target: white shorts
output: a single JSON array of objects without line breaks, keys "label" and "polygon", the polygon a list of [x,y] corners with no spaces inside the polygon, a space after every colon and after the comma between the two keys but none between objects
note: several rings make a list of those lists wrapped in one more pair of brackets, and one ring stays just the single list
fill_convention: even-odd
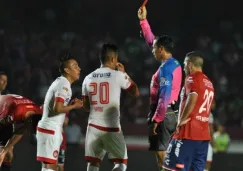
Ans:
[{"label": "white shorts", "polygon": [[60,146],[62,142],[62,131],[60,130],[49,130],[38,127],[37,128],[37,132],[36,136],[37,140],[37,160],[45,163],[52,164],[57,164],[57,162]]},{"label": "white shorts", "polygon": [[85,144],[85,157],[86,161],[94,161],[101,162],[107,151],[108,155],[108,158],[114,162],[122,163],[126,163],[128,158],[127,155],[127,150],[125,140],[122,131],[116,132],[108,132],[100,130],[91,126],[88,126],[87,128]]},{"label": "white shorts", "polygon": [[210,163],[212,162],[213,158],[213,150],[211,144],[209,143],[208,151],[207,158],[207,162]]}]

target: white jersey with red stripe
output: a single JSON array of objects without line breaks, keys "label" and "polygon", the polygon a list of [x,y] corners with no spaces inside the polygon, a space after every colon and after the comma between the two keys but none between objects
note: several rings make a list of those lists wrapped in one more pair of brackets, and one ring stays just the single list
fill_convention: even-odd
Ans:
[{"label": "white jersey with red stripe", "polygon": [[102,67],[104,68],[99,68],[94,71],[87,76],[86,77],[83,82],[82,89],[82,96],[89,96],[90,106],[90,113],[88,123],[92,125],[108,128],[120,128],[120,97],[121,89],[125,90],[131,87],[132,85],[128,78],[127,74],[119,71],[113,70],[107,67]]},{"label": "white jersey with red stripe", "polygon": [[213,115],[214,114],[210,113],[209,118],[209,124],[213,124],[214,122]]},{"label": "white jersey with red stripe", "polygon": [[52,83],[47,92],[45,98],[43,110],[43,115],[41,120],[39,121],[38,126],[38,127],[50,130],[50,129],[54,129],[59,128],[57,129],[62,129],[66,114],[67,113],[61,113],[57,115],[53,116],[55,113],[53,110],[54,101],[56,101],[64,103],[64,107],[68,105],[72,95],[71,85],[70,83],[65,77],[61,76],[62,77],[59,77]]}]

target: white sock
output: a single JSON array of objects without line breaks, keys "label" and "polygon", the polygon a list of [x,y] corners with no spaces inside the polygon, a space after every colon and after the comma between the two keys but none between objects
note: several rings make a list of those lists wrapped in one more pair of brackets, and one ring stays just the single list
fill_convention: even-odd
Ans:
[{"label": "white sock", "polygon": [[55,170],[44,168],[43,167],[41,171],[55,171]]},{"label": "white sock", "polygon": [[204,171],[209,171],[206,169],[204,169]]},{"label": "white sock", "polygon": [[89,164],[88,163],[87,170],[88,171],[99,171],[99,167],[93,166],[92,166]]},{"label": "white sock", "polygon": [[118,163],[116,164],[115,164],[113,169],[111,170],[114,171],[126,171],[127,165],[126,165],[122,163]]}]

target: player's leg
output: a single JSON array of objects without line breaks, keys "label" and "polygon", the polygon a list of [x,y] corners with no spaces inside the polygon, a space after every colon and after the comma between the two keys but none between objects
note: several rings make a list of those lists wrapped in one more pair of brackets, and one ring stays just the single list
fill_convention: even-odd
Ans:
[{"label": "player's leg", "polygon": [[159,170],[162,170],[162,167],[165,159],[166,153],[167,147],[168,149],[169,142],[171,138],[172,133],[175,131],[177,123],[177,115],[171,110],[169,110],[167,111],[171,113],[169,114],[167,114],[163,122],[161,122],[157,128],[157,135],[151,135],[149,139],[150,139],[150,146],[149,150],[151,150],[155,151],[158,166]]},{"label": "player's leg", "polygon": [[165,159],[163,166],[164,169],[167,170],[185,171],[189,171],[196,148],[198,143],[194,141],[190,140],[180,140],[172,139],[168,147]]},{"label": "player's leg", "polygon": [[42,162],[42,171],[56,171],[57,167],[57,161],[60,147],[62,140],[62,135],[61,130],[49,130],[41,128],[38,127],[37,130],[37,160],[41,162]]},{"label": "player's leg", "polygon": [[104,132],[97,129],[93,127],[89,126],[87,128],[85,143],[85,159],[87,162],[87,171],[99,171],[100,164],[106,152],[104,151],[103,144],[101,138],[103,136]]},{"label": "player's leg", "polygon": [[64,171],[65,156],[65,149],[60,149],[58,157],[58,160],[57,171]]},{"label": "player's leg", "polygon": [[208,152],[207,157],[207,161],[204,171],[210,171],[211,167],[211,165],[213,158],[213,152],[211,144],[209,142]]},{"label": "player's leg", "polygon": [[205,165],[206,165],[207,155],[208,151],[209,141],[200,141],[200,143],[198,145],[197,149],[196,149],[193,161],[192,160],[191,170],[196,171],[204,171]]},{"label": "player's leg", "polygon": [[127,154],[127,149],[126,144],[122,131],[118,131],[120,132],[109,132],[104,136],[102,138],[105,148],[105,149],[108,153],[108,157],[114,164],[114,168],[111,170],[114,171],[126,171],[127,167],[127,163],[128,159]]}]

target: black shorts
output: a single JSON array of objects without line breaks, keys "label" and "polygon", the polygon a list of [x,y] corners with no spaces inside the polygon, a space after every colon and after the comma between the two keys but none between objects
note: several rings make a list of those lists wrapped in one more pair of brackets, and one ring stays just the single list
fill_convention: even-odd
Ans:
[{"label": "black shorts", "polygon": [[149,127],[149,150],[152,151],[166,151],[169,144],[170,139],[176,128],[177,124],[177,120],[178,116],[176,112],[175,114],[171,108],[169,108],[165,117],[164,121],[158,124],[158,126],[156,130],[157,135],[151,135],[151,133],[153,130],[153,124],[150,124]]},{"label": "black shorts", "polygon": [[13,125],[11,124],[5,125],[1,125],[0,123],[0,146],[5,146],[10,138],[12,137],[13,133]]},{"label": "black shorts", "polygon": [[64,149],[60,149],[58,157],[58,164],[64,164],[65,160],[65,150]]}]

